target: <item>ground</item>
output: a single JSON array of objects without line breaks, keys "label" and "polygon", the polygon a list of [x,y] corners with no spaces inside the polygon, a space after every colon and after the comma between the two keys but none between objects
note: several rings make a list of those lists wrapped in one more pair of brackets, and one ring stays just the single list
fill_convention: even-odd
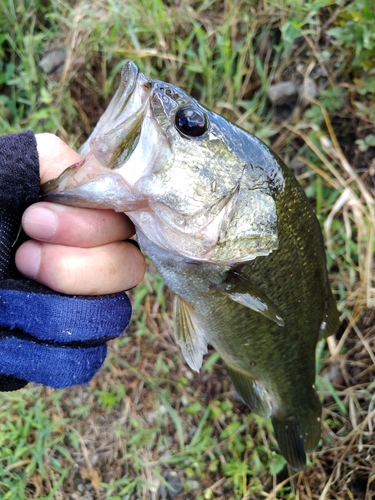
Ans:
[{"label": "ground", "polygon": [[[323,403],[322,438],[305,471],[293,474],[279,453],[270,422],[253,415],[238,399],[218,357],[211,349],[199,375],[189,370],[174,339],[171,295],[151,266],[143,283],[131,292],[135,314],[124,338],[111,342],[109,356],[103,369],[88,386],[59,391],[33,386],[15,393],[1,395],[0,427],[0,492],[3,499],[176,499],[260,499],[330,499],[367,500],[375,497],[374,393],[375,381],[375,296],[374,273],[375,183],[375,56],[374,14],[370,1],[336,2],[198,1],[110,1],[56,2],[7,0],[0,10],[0,61],[0,133],[29,129],[54,132],[76,147],[86,139],[114,93],[123,61],[133,59],[147,75],[175,83],[205,104],[266,141],[296,174],[317,213],[325,237],[329,275],[340,313],[340,326],[335,335],[317,344],[317,388]],[[47,75],[37,64],[54,49],[64,52],[59,64]]]}]

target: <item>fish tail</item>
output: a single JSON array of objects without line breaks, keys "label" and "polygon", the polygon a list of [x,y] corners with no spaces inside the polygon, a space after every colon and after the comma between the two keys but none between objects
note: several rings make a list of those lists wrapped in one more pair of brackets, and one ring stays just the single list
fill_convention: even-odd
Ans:
[{"label": "fish tail", "polygon": [[312,452],[316,447],[320,439],[321,435],[321,405],[320,401],[318,397],[315,392],[317,402],[313,411],[307,414],[304,420],[303,430],[304,432],[304,440],[305,448],[307,452]]},{"label": "fish tail", "polygon": [[311,410],[300,416],[296,417],[281,417],[276,414],[272,416],[272,421],[276,438],[278,442],[281,453],[289,464],[295,470],[303,470],[306,466],[306,451],[310,452],[317,446],[321,433],[321,405],[320,401],[311,412]]},{"label": "fish tail", "polygon": [[280,452],[291,467],[295,470],[303,470],[306,466],[306,456],[302,431],[300,423],[293,422],[288,419],[279,418],[276,416],[272,416],[272,421],[276,438],[279,446]]}]

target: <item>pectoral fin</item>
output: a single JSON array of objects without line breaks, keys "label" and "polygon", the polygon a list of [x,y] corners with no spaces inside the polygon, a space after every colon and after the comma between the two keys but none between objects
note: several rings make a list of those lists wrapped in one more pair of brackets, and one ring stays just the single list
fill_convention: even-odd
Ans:
[{"label": "pectoral fin", "polygon": [[263,384],[259,380],[251,378],[251,376],[238,370],[232,366],[227,365],[227,372],[240,396],[253,412],[263,417],[269,417],[271,413],[271,405],[269,396]]},{"label": "pectoral fin", "polygon": [[194,312],[191,306],[178,296],[175,296],[174,312],[175,330],[178,345],[180,346],[186,361],[192,369],[198,372],[202,365],[203,356],[207,353],[207,341],[206,336],[203,330],[199,325],[195,317]]},{"label": "pectoral fin", "polygon": [[222,284],[218,285],[219,289],[234,301],[259,313],[278,324],[280,327],[284,327],[284,322],[276,308],[265,294],[245,278],[235,271],[229,271],[225,280]]}]

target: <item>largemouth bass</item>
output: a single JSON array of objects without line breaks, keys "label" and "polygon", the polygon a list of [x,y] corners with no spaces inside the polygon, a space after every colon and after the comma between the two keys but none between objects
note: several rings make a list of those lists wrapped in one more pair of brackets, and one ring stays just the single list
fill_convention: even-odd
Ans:
[{"label": "largemouth bass", "polygon": [[133,63],[129,62],[122,70],[120,86],[82,151],[86,158],[43,186],[45,199],[73,206],[107,208],[125,212],[135,224],[141,248],[151,260],[175,295],[175,333],[185,359],[192,369],[199,371],[209,343],[220,353],[236,390],[252,411],[264,417],[271,416],[280,451],[293,469],[298,470],[306,466],[306,451],[312,451],[320,438],[321,404],[315,389],[315,349],[319,337],[333,334],[338,322],[338,314],[328,281],[323,240],[318,222],[301,187],[285,164],[260,140],[205,108],[174,85],[146,78]]}]

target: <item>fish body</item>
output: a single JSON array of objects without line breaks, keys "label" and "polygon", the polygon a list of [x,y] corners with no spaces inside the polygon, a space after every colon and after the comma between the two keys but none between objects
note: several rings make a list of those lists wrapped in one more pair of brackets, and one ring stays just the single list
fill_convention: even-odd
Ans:
[{"label": "fish body", "polygon": [[202,106],[176,86],[147,78],[130,61],[123,70],[120,87],[83,150],[86,160],[69,168],[57,179],[43,186],[46,199],[76,206],[110,208],[125,212],[135,223],[139,243],[175,295],[175,334],[187,362],[195,370],[199,371],[208,344],[213,345],[225,362],[229,375],[241,397],[256,414],[271,417],[281,452],[295,470],[304,469],[306,461],[305,451],[311,451],[319,441],[321,405],[315,390],[315,349],[319,337],[331,335],[337,326],[338,313],[328,282],[323,241],[318,222],[303,191],[290,171],[270,149],[255,137]]}]

